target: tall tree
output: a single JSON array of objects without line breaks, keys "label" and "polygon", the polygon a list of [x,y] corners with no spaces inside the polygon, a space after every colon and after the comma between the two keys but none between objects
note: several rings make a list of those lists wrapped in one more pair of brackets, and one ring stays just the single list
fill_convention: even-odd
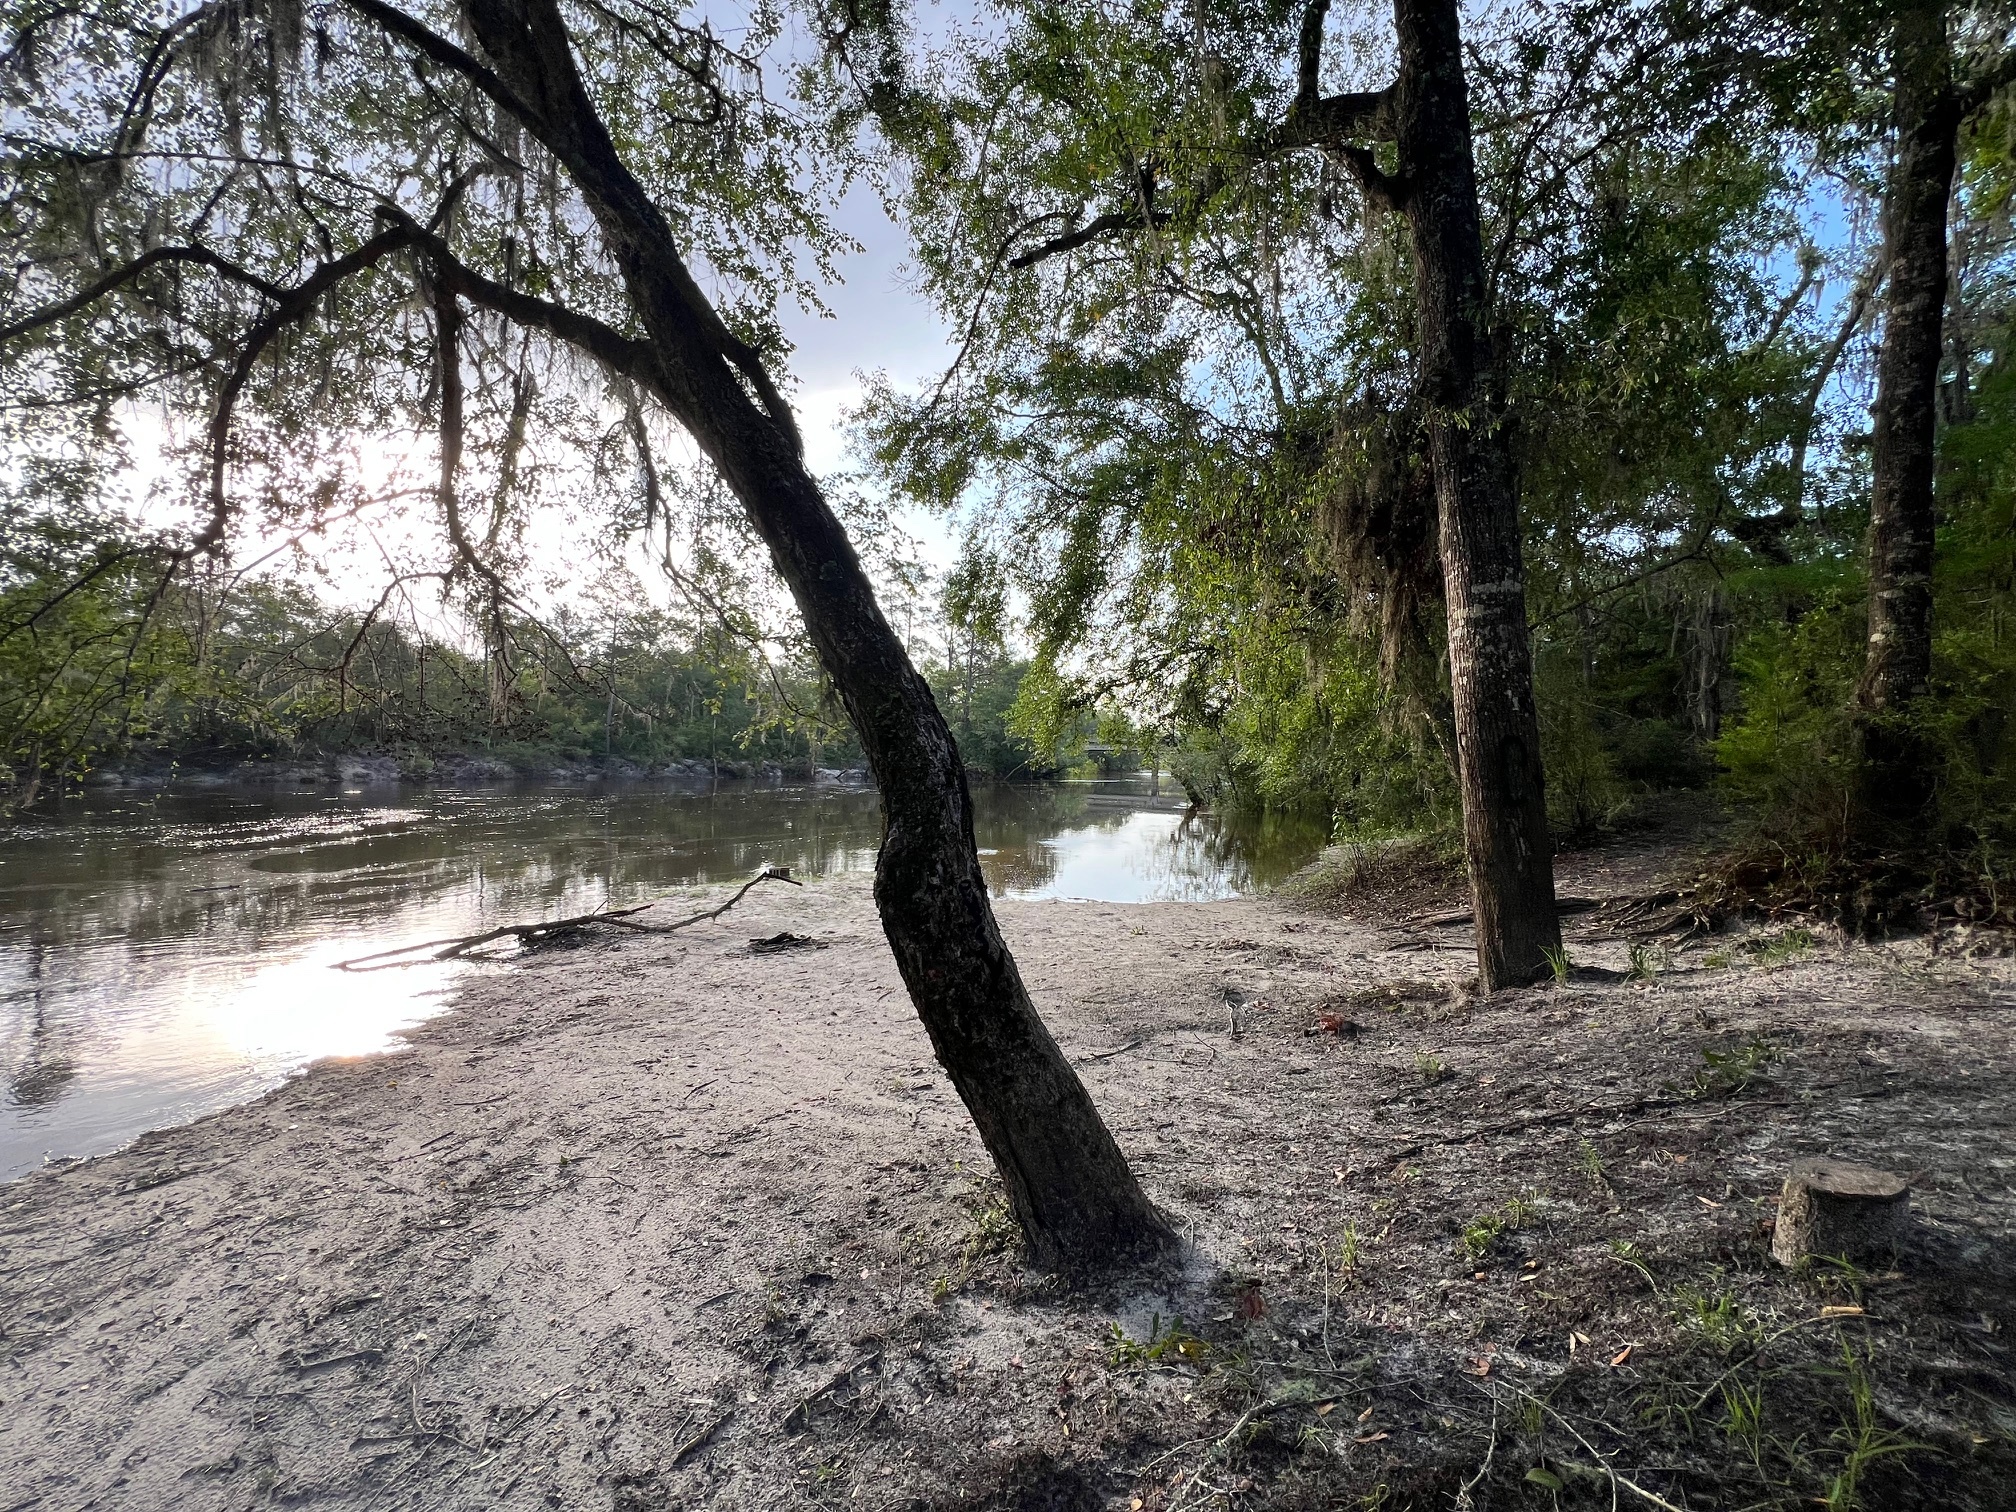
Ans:
[{"label": "tall tree", "polygon": [[[37,56],[51,36],[78,41],[77,60],[141,39],[132,74],[114,90],[110,136],[86,140],[84,123],[57,107],[42,126],[73,132],[71,141],[33,143],[44,183],[75,184],[80,161],[141,205],[121,228],[92,206],[89,249],[43,262],[16,285],[0,343],[29,344],[55,330],[86,347],[94,338],[133,368],[184,338],[181,292],[162,275],[207,274],[227,289],[215,333],[225,349],[207,428],[208,515],[184,554],[223,548],[233,521],[234,415],[271,356],[280,359],[362,280],[402,276],[433,311],[442,354],[403,354],[437,375],[464,361],[456,335],[464,306],[577,353],[672,416],[735,495],[800,611],[819,658],[853,721],[881,790],[886,825],[874,890],[886,937],[939,1058],[976,1122],[1038,1263],[1069,1269],[1103,1266],[1168,1244],[1170,1236],[1033,1005],[995,922],[975,848],[971,799],[955,745],[930,692],[883,615],[854,545],[804,462],[792,414],[758,344],[735,331],[692,274],[672,218],[629,159],[647,156],[634,126],[613,130],[595,96],[605,92],[630,120],[708,128],[736,110],[711,30],[685,26],[656,7],[585,6],[574,30],[559,0],[469,0],[429,18],[379,0],[346,0],[357,31],[338,40],[336,11],[317,12],[318,71],[293,69],[302,39],[299,12],[215,3],[129,31],[96,13],[28,17],[11,56]],[[147,194],[156,113],[174,125],[173,157],[189,173],[218,158],[233,165],[207,205]],[[759,175],[724,196],[730,254],[786,180]],[[463,421],[459,382],[433,383],[448,501]],[[355,89],[338,110],[313,105],[320,68],[345,41]],[[528,217],[523,186],[544,173],[575,196]],[[155,103],[178,68],[188,91],[172,112]],[[35,353],[16,354],[16,383],[44,381]],[[486,207],[471,190],[487,177],[515,187]],[[391,112],[410,78],[422,86],[409,119]],[[661,152],[646,173],[666,176],[695,168]],[[268,276],[253,261],[307,264],[299,277]],[[433,204],[412,203],[412,179],[434,186]],[[677,211],[690,228],[711,208],[686,202]],[[474,550],[450,515],[456,553]],[[224,83],[204,88],[222,53]]]},{"label": "tall tree", "polygon": [[[1474,902],[1480,983],[1487,991],[1539,980],[1560,943],[1526,608],[1519,512],[1499,359],[1492,335],[1458,0],[1393,0],[1399,66],[1394,83],[1380,90],[1324,95],[1319,88],[1329,0],[1310,0],[1299,25],[1296,93],[1283,121],[1233,155],[1260,160],[1315,148],[1348,169],[1372,205],[1405,218],[1414,270],[1417,399],[1427,433],[1434,484],[1465,848]],[[1140,165],[1133,201],[1018,255],[1018,267],[1118,234],[1146,234],[1194,212],[1224,188],[1226,169],[1213,162],[1173,208],[1156,200],[1154,164]],[[1372,147],[1385,142],[1396,146],[1395,171],[1382,169]]]},{"label": "tall tree", "polygon": [[[1339,140],[1336,147],[1372,197],[1406,215],[1414,255],[1422,388],[1436,493],[1459,775],[1481,979],[1487,990],[1537,981],[1560,946],[1527,617],[1519,513],[1489,309],[1457,0],[1394,0],[1401,61],[1389,108],[1397,150],[1397,176],[1383,175],[1364,150]],[[1314,0],[1304,24],[1304,62],[1296,110],[1318,114],[1316,57],[1327,0]]]},{"label": "tall tree", "polygon": [[1888,30],[1892,144],[1884,179],[1883,222],[1887,271],[1872,430],[1867,659],[1858,690],[1866,807],[1877,819],[1906,825],[1924,818],[1935,794],[1936,762],[1911,713],[1930,687],[1934,640],[1932,579],[1936,531],[1935,444],[1948,286],[1948,215],[1961,131],[2007,80],[2007,58],[1957,78],[1947,0],[1907,0],[1894,8]]}]

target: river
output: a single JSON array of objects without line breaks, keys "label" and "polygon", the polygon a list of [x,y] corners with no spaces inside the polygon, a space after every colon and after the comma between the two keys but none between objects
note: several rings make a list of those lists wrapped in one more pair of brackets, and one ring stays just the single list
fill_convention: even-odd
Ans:
[{"label": "river", "polygon": [[[12,825],[0,842],[0,1180],[54,1159],[105,1153],[148,1129],[178,1123],[259,1095],[318,1057],[375,1053],[440,1007],[462,971],[499,968],[445,963],[361,976],[332,970],[332,962],[400,944],[641,901],[673,887],[744,880],[768,862],[811,875],[873,868],[880,804],[872,789],[723,783],[720,787],[626,786],[93,795]],[[1139,781],[976,788],[977,838],[997,897],[1199,901],[1263,890],[1311,859],[1325,839],[1321,825],[1277,818],[1248,824],[1182,813]]]}]

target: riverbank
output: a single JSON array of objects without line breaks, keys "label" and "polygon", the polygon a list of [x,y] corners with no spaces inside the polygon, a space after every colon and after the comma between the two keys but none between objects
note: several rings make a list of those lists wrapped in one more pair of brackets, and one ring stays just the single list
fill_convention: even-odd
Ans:
[{"label": "riverbank", "polygon": [[864,785],[870,780],[865,769],[817,767],[766,760],[752,761],[699,757],[644,763],[621,757],[569,757],[557,752],[527,751],[507,758],[483,753],[333,753],[219,763],[150,763],[93,770],[82,782],[83,789],[99,791],[238,788],[247,790],[410,785],[465,786],[526,781],[567,783],[666,781],[824,782]]},{"label": "riverbank", "polygon": [[[2007,958],[1765,933],[1690,943],[1636,982],[1629,942],[1585,915],[1568,985],[1474,1000],[1464,930],[1388,916],[1369,900],[1320,913],[1279,903],[1003,905],[1003,925],[1042,1010],[1188,1249],[1181,1270],[1071,1296],[1015,1265],[983,1155],[904,998],[861,876],[756,891],[730,915],[687,932],[548,951],[488,970],[394,1055],[323,1064],[262,1100],[0,1188],[0,1459],[11,1512],[54,1507],[1123,1508],[1410,1506],[1610,1505],[1615,1475],[1680,1507],[1807,1499],[1851,1472],[1867,1506],[1987,1507],[2016,1464],[2008,1347],[2016,1312],[2016,1158],[2009,1147],[2012,971]],[[1894,1273],[1787,1276],[1764,1257],[1778,1183],[1790,1158],[1826,1150],[1914,1175],[1914,1247]],[[1576,858],[1563,891],[1638,891],[1671,857]],[[789,930],[816,947],[752,954],[748,941]]]}]

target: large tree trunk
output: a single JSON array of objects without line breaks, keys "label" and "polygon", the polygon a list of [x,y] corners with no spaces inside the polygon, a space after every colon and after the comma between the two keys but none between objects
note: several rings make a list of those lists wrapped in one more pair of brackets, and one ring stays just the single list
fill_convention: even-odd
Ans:
[{"label": "large tree trunk", "polygon": [[1954,91],[1944,0],[1917,0],[1899,10],[1893,23],[1895,150],[1886,181],[1884,214],[1888,275],[1873,424],[1873,479],[1870,528],[1867,662],[1859,690],[1866,807],[1879,819],[1905,824],[1923,817],[1933,795],[1937,769],[1911,724],[1910,707],[1928,687],[1931,667],[1935,433],[1938,379],[1947,288],[1947,216],[1962,110]]},{"label": "large tree trunk", "polygon": [[795,599],[821,661],[845,704],[881,790],[885,827],[874,892],[886,936],[934,1049],[979,1128],[1037,1264],[1072,1271],[1102,1267],[1164,1247],[1173,1236],[1139,1186],[1081,1082],[1038,1016],[998,929],[976,852],[970,794],[955,743],[928,687],[883,616],[851,542],[802,462],[789,417],[751,355],[725,332],[684,266],[666,220],[622,161],[584,89],[554,0],[466,0],[471,29],[501,78],[524,104],[526,125],[568,168],[622,274],[657,357],[660,397],[688,429],[741,501]]},{"label": "large tree trunk", "polygon": [[1560,949],[1524,590],[1520,525],[1505,418],[1495,392],[1492,342],[1484,326],[1485,278],[1457,0],[1394,0],[1401,59],[1395,100],[1399,184],[1411,233],[1417,286],[1419,352],[1438,510],[1459,773],[1481,980],[1484,990],[1531,983],[1549,972],[1548,952]]}]

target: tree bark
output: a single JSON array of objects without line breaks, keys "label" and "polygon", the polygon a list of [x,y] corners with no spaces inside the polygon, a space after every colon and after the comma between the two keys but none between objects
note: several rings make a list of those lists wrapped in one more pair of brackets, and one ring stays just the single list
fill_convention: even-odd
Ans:
[{"label": "tree bark", "polygon": [[655,358],[657,395],[690,432],[744,506],[803,615],[814,645],[852,720],[881,791],[885,828],[875,876],[875,898],[888,942],[937,1055],[980,1130],[1037,1264],[1069,1272],[1100,1268],[1165,1248],[1174,1236],[1143,1193],[1081,1082],[1037,1014],[997,926],[976,851],[970,793],[954,740],[928,688],[884,617],[850,541],[800,457],[795,426],[756,357],[726,331],[685,268],[666,219],[622,161],[585,90],[555,0],[464,0],[470,27],[515,113],[569,171],[623,277]]},{"label": "tree bark", "polygon": [[1935,532],[1934,479],[1937,391],[1948,280],[1947,217],[1962,108],[1954,88],[1944,0],[1914,0],[1896,11],[1892,35],[1895,149],[1886,180],[1884,218],[1888,273],[1873,425],[1867,658],[1858,693],[1866,807],[1876,818],[1905,824],[1923,817],[1935,791],[1936,769],[1923,740],[1912,729],[1909,710],[1929,686],[1932,645],[1932,570]]},{"label": "tree bark", "polygon": [[1481,986],[1487,991],[1535,982],[1550,972],[1547,953],[1560,948],[1525,599],[1520,526],[1506,418],[1499,401],[1493,345],[1485,324],[1485,274],[1457,0],[1394,0],[1401,61],[1395,95],[1399,198],[1410,228],[1417,289],[1418,348],[1437,501],[1465,844],[1473,895]]}]

